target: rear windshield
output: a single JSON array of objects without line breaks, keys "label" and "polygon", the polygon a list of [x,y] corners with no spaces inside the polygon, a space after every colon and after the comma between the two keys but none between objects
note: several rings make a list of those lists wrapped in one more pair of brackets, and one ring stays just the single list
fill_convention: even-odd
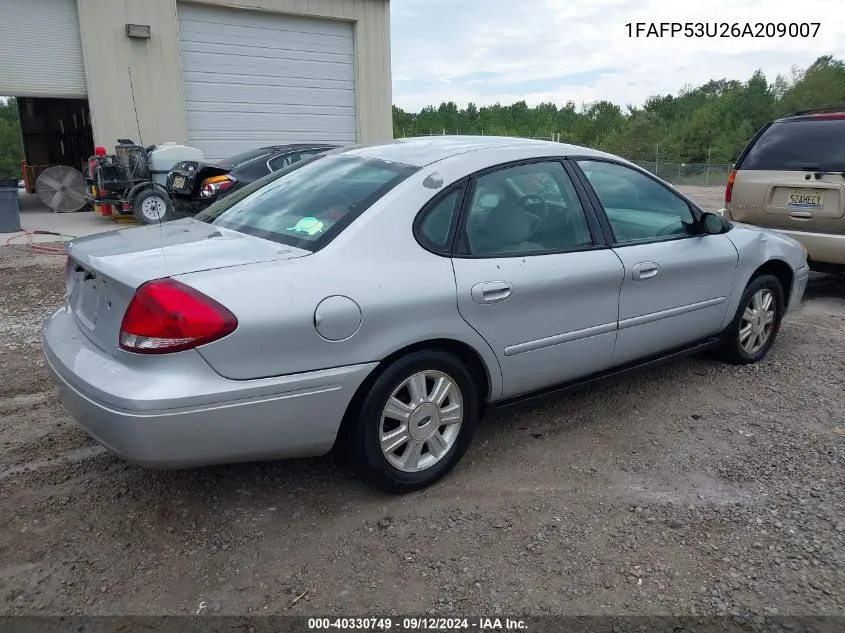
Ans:
[{"label": "rear windshield", "polygon": [[777,122],[772,124],[750,149],[737,168],[745,170],[761,170],[800,171],[805,169],[825,171],[845,171],[845,119],[806,119],[801,120]]},{"label": "rear windshield", "polygon": [[270,154],[270,150],[266,148],[258,148],[260,149],[249,150],[215,162],[214,165],[223,168],[229,168],[232,166],[257,158],[257,157]]},{"label": "rear windshield", "polygon": [[311,159],[297,163],[254,182],[231,196],[221,199],[196,216],[197,220],[299,248],[314,251],[323,247],[364,211],[398,184],[418,169],[413,167],[379,160],[339,155],[319,155]]}]

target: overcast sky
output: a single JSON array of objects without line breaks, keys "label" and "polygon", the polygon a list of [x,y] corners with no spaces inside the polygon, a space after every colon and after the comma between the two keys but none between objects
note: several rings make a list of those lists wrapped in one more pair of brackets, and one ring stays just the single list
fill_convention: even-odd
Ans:
[{"label": "overcast sky", "polygon": [[[464,107],[470,100],[478,105],[526,100],[531,105],[544,101],[580,103],[606,99],[623,106],[629,103],[637,105],[655,93],[675,93],[686,85],[699,85],[711,79],[726,78],[745,80],[759,67],[772,81],[778,73],[788,74],[793,65],[805,67],[824,53],[845,59],[845,15],[841,15],[841,0],[582,0],[391,0],[393,102],[410,112],[451,99]],[[691,22],[728,23],[804,23],[821,22],[815,38],[636,38],[628,36],[627,23]]]}]

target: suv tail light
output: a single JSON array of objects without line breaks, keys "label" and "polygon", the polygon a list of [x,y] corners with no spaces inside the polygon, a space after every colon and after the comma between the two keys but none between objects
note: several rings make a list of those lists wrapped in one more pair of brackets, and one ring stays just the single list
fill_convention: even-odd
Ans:
[{"label": "suv tail light", "polygon": [[725,192],[725,206],[728,207],[730,206],[732,195],[732,191],[736,176],[736,168],[730,171]]},{"label": "suv tail light", "polygon": [[236,317],[226,308],[206,295],[180,282],[170,279],[161,279],[148,282],[139,287],[129,304],[123,318],[119,338],[120,348],[132,352],[148,354],[167,353],[186,350],[223,338],[235,330],[238,324]]},{"label": "suv tail light", "polygon": [[208,178],[203,181],[200,192],[201,197],[210,198],[208,197],[213,197],[231,188],[237,181],[234,177],[227,175],[221,175]]}]

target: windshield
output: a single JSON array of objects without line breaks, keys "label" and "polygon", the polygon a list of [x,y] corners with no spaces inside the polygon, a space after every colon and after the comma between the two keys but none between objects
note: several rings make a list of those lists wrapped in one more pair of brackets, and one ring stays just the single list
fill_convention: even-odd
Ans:
[{"label": "windshield", "polygon": [[310,251],[320,250],[357,217],[395,186],[417,170],[413,167],[374,159],[366,159],[341,155],[320,155],[264,177],[231,196],[218,201],[196,216],[197,220]]},{"label": "windshield", "polygon": [[271,152],[265,148],[260,148],[240,153],[225,159],[219,160],[213,163],[214,166],[224,168],[228,168],[234,165],[248,161],[263,155],[267,155]]},{"label": "windshield", "polygon": [[748,170],[800,171],[807,169],[816,169],[824,171],[845,171],[845,119],[807,119],[802,120],[777,122],[771,125],[750,149],[738,168]]}]

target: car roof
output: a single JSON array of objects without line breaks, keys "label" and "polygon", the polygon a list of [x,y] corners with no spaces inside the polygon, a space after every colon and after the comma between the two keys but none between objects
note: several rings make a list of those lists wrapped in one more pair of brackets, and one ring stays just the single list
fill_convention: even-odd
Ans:
[{"label": "car roof", "polygon": [[543,155],[547,149],[550,156],[563,156],[570,155],[611,157],[610,154],[570,144],[514,137],[480,136],[466,136],[454,135],[405,138],[379,144],[361,145],[345,147],[333,152],[366,158],[372,158],[419,167],[423,167],[460,154],[477,151],[489,151],[524,148],[527,156]]},{"label": "car roof", "polygon": [[265,150],[269,153],[274,153],[309,148],[319,148],[332,149],[339,146],[336,145],[321,143],[293,143],[289,144],[275,145],[260,147],[256,149],[261,150]]},{"label": "car roof", "polygon": [[[260,152],[254,156],[231,163],[228,168],[231,172],[240,171],[250,167],[256,163],[268,160],[268,156],[276,157],[277,155],[304,149],[316,149],[326,151],[338,148],[340,146],[316,143],[297,143],[291,144],[259,147],[251,151]],[[222,159],[228,161],[231,159]]]},{"label": "car roof", "polygon": [[813,120],[840,120],[845,119],[845,105],[830,106],[793,112],[773,121],[773,123]]}]

